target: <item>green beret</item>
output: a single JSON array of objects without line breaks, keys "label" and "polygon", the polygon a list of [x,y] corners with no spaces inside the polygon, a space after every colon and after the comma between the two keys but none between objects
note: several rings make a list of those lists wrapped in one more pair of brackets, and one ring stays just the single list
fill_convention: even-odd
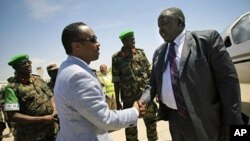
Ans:
[{"label": "green beret", "polygon": [[135,35],[134,34],[134,32],[130,30],[126,30],[126,31],[121,32],[119,36],[120,39],[122,40],[127,37]]},{"label": "green beret", "polygon": [[28,60],[29,58],[30,57],[26,54],[21,54],[13,56],[9,62],[8,61],[8,65],[13,66],[18,63],[24,60]]}]

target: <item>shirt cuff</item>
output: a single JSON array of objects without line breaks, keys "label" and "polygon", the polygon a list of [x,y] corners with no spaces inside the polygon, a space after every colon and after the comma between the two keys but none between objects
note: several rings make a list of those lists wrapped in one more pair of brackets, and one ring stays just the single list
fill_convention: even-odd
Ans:
[{"label": "shirt cuff", "polygon": [[135,107],[131,107],[136,111],[137,116],[139,116],[139,112]]}]

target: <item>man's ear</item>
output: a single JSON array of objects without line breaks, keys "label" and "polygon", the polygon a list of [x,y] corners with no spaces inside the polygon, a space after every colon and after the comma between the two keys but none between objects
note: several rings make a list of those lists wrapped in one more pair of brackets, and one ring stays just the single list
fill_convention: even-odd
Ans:
[{"label": "man's ear", "polygon": [[71,45],[71,47],[75,47],[78,46],[78,42],[72,42]]},{"label": "man's ear", "polygon": [[80,46],[79,42],[73,42],[71,43],[72,51],[77,49],[81,47]]}]

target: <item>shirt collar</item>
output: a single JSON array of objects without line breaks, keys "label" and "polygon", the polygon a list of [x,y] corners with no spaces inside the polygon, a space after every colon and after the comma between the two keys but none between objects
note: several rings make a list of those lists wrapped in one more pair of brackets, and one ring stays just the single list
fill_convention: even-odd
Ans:
[{"label": "shirt collar", "polygon": [[178,46],[180,46],[183,41],[184,41],[185,37],[186,29],[185,29],[181,32],[182,33],[178,35],[174,41],[174,43]]}]

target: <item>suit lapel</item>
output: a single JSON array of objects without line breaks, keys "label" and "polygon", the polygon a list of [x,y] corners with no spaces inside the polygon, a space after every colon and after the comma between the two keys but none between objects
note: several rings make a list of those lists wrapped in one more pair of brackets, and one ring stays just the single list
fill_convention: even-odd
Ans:
[{"label": "suit lapel", "polygon": [[181,77],[184,67],[188,60],[191,52],[191,46],[193,45],[192,40],[192,36],[190,32],[187,32],[186,35],[184,42],[183,48],[180,60],[179,73],[179,77]]},{"label": "suit lapel", "polygon": [[160,74],[162,75],[165,69],[166,69],[167,63],[165,63],[166,52],[167,48],[167,43],[164,43],[161,50],[159,55],[159,59],[158,64],[159,68],[162,68],[159,70],[161,70]]}]

